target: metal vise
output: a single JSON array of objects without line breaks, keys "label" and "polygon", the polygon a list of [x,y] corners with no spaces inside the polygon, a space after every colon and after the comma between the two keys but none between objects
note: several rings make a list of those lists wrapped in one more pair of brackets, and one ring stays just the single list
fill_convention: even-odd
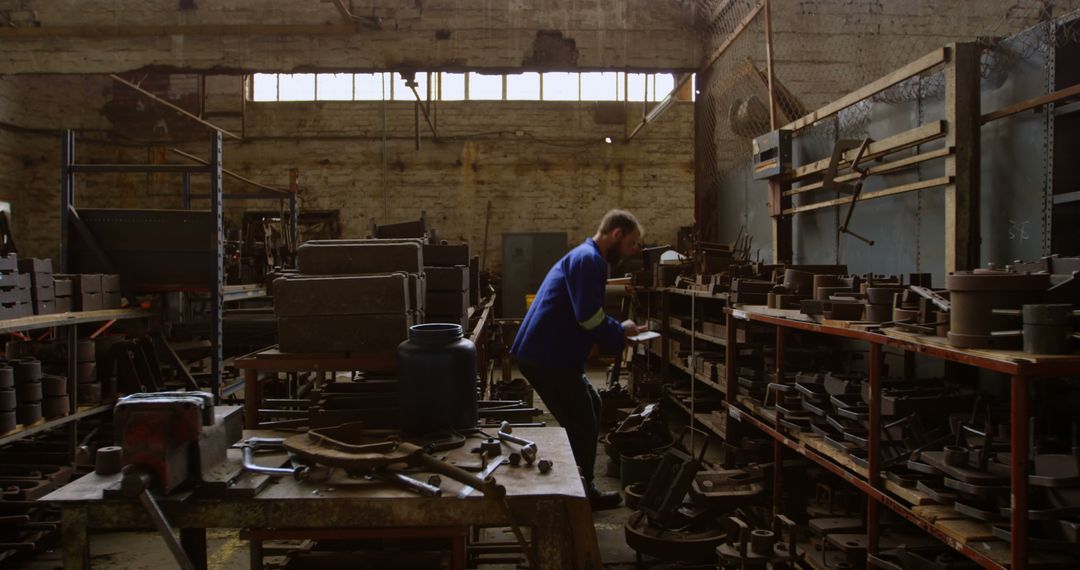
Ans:
[{"label": "metal vise", "polygon": [[118,400],[114,410],[114,420],[118,443],[122,448],[122,465],[134,466],[150,476],[152,490],[167,494],[188,480],[200,480],[204,469],[225,461],[228,448],[242,437],[242,417],[238,406],[214,407],[212,395],[204,392],[162,392],[133,394]]}]

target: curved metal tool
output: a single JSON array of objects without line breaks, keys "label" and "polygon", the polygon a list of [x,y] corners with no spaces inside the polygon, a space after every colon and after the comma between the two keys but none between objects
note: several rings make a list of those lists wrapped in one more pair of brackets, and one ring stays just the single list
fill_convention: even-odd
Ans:
[{"label": "curved metal tool", "polygon": [[310,470],[307,466],[296,464],[288,468],[261,466],[255,463],[255,452],[262,450],[284,450],[284,440],[280,438],[262,438],[254,437],[244,441],[239,445],[243,453],[242,465],[245,471],[272,476],[291,476],[298,480],[305,479]]},{"label": "curved metal tool", "polygon": [[503,421],[499,428],[498,435],[500,440],[511,442],[521,446],[520,452],[522,457],[528,465],[532,465],[536,460],[538,453],[538,446],[533,442],[512,434],[512,428],[509,422]]}]

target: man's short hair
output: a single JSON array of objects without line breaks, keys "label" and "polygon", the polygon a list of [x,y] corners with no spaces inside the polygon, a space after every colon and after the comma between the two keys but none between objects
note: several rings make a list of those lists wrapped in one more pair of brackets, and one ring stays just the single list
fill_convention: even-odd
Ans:
[{"label": "man's short hair", "polygon": [[606,213],[601,222],[598,231],[601,234],[607,234],[617,229],[622,229],[624,234],[632,233],[636,229],[643,233],[643,228],[634,215],[627,211],[618,209],[613,209]]}]

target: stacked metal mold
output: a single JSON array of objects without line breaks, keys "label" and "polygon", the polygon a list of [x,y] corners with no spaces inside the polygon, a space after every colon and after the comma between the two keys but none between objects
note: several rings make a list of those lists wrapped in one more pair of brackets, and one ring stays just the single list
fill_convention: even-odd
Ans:
[{"label": "stacked metal mold", "polygon": [[[869,385],[862,373],[823,372],[795,373],[791,383],[769,385],[771,405],[765,407],[764,414],[774,416],[780,426],[792,433],[812,433],[822,438],[825,443],[846,455],[857,465],[868,467],[869,423]],[[939,378],[919,379],[883,378],[882,385],[880,443],[886,468],[903,463],[912,451],[946,433],[948,428],[943,419],[951,413],[968,409],[975,396],[972,391],[949,383]],[[901,480],[906,473],[898,471],[895,476]]]},{"label": "stacked metal mold", "polygon": [[[1011,514],[1010,495],[1010,428],[1007,411],[986,403],[975,407],[976,412],[954,420],[952,433],[944,444],[923,450],[907,462],[908,469],[920,475],[916,487],[943,505],[951,505],[959,514],[991,524],[994,537],[1007,541],[1012,538],[1008,521]],[[1027,467],[1030,510],[1028,514],[1030,543],[1034,549],[1080,557],[1080,522],[1075,518],[1080,509],[1080,439],[1074,419],[1071,438],[1062,438],[1043,431],[1033,438],[1032,456]],[[1037,417],[1033,424],[1044,424]]]},{"label": "stacked metal mold", "polygon": [[1040,354],[1064,354],[1073,352],[1078,329],[1077,308],[1080,302],[1080,257],[1063,258],[1052,256],[1033,262],[1017,262],[1004,269],[991,268],[953,274],[946,277],[951,305],[949,343],[954,347],[971,348],[1022,349],[1026,352]]}]

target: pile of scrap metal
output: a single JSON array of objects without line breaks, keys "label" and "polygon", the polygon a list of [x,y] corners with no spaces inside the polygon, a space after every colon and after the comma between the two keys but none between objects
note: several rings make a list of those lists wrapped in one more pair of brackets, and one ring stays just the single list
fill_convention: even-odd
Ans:
[{"label": "pile of scrap metal", "polygon": [[612,429],[602,436],[600,441],[608,458],[607,473],[611,476],[620,478],[626,488],[648,479],[663,453],[673,445],[674,439],[669,431],[667,419],[659,403],[650,403],[638,406],[625,418]]},{"label": "pile of scrap metal", "polygon": [[[1008,411],[986,403],[974,407],[976,411],[962,418],[954,418],[953,432],[945,443],[922,450],[907,462],[908,469],[917,474],[917,487],[941,504],[952,506],[958,513],[991,524],[994,537],[1010,541],[1011,529],[1007,522],[1011,514],[1010,495],[1010,453]],[[1038,550],[1080,556],[1080,524],[1075,517],[1080,510],[1080,445],[1076,419],[1072,418],[1071,437],[1061,438],[1049,427],[1052,421],[1037,417],[1033,421],[1033,452],[1027,468],[1030,508],[1030,544]]]},{"label": "pile of scrap metal", "polygon": [[900,517],[888,512],[881,513],[877,554],[870,552],[865,514],[865,497],[852,491],[846,484],[831,478],[827,481],[818,481],[812,498],[806,502],[806,523],[809,533],[805,554],[812,567],[837,569],[876,568],[882,570],[975,570],[978,566]]},{"label": "pile of scrap metal", "polygon": [[[742,519],[758,520],[757,505],[765,499],[765,470],[770,467],[747,464],[741,469],[728,464],[719,469],[706,468],[704,458],[707,448],[707,435],[698,431],[702,446],[700,452],[691,453],[685,445],[687,435],[694,428],[688,428],[682,432],[677,443],[666,450],[651,476],[639,492],[627,491],[627,504],[633,511],[624,526],[626,543],[636,552],[639,568],[646,556],[663,560],[715,565],[718,559],[726,566],[731,559],[728,540],[736,541],[735,552],[747,552],[741,533],[729,531],[729,524],[740,524]],[[763,562],[783,562],[789,551],[785,546],[781,555],[755,554]],[[737,455],[732,452],[726,456],[732,459]],[[773,540],[769,549],[779,542]]]}]

